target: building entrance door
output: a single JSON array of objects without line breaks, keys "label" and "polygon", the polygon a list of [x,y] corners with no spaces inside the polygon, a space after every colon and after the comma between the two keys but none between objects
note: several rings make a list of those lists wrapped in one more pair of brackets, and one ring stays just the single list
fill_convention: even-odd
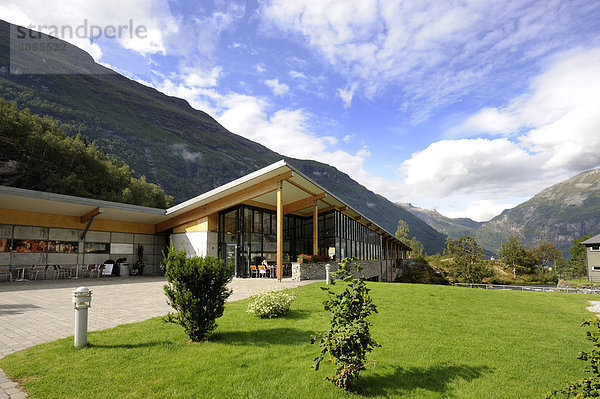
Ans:
[{"label": "building entrance door", "polygon": [[237,265],[238,265],[238,261],[237,244],[226,244],[223,248],[224,252],[222,255],[225,262],[228,267],[231,261],[233,264],[234,274],[235,278],[240,276]]}]

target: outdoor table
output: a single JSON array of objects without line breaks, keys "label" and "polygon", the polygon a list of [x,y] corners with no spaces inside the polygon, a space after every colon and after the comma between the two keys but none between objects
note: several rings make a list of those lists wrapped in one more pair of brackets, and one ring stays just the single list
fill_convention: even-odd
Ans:
[{"label": "outdoor table", "polygon": [[[14,281],[19,282],[30,281],[27,279],[25,279],[25,270],[27,269],[31,269],[34,267],[32,266],[20,266],[15,268],[18,269],[16,270],[21,269],[21,278],[18,278]],[[17,278],[18,276],[18,271],[17,273]]]},{"label": "outdoor table", "polygon": [[[75,265],[71,265],[70,268],[70,273],[71,279],[79,279],[79,270],[81,265],[77,264]],[[72,274],[73,268],[75,271],[75,275],[73,278],[73,272]]]}]

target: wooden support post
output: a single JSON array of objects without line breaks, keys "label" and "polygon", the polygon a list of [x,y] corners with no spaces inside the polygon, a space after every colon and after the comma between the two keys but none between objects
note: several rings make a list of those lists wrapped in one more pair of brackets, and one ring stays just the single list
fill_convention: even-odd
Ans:
[{"label": "wooden support post", "polygon": [[380,242],[378,254],[379,256],[378,255],[380,262],[380,273],[379,278],[381,281],[385,281],[383,279],[383,249],[382,251],[383,245],[383,241],[381,236],[380,238]]},{"label": "wooden support post", "polygon": [[314,201],[313,208],[313,255],[317,255],[319,247],[318,246],[318,210],[317,201]]},{"label": "wooden support post", "polygon": [[386,254],[386,281],[389,281],[389,269],[388,265],[389,251],[389,242],[390,241],[386,240],[386,246],[385,250]]},{"label": "wooden support post", "polygon": [[283,209],[282,182],[280,182],[279,186],[276,192],[277,222],[276,230],[277,238],[277,277],[280,282],[283,274]]}]

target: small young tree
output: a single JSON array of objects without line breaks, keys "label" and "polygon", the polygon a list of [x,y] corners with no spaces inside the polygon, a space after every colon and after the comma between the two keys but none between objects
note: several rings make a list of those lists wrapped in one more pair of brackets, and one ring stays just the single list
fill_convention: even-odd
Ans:
[{"label": "small young tree", "polygon": [[525,247],[521,243],[520,236],[511,234],[506,242],[502,243],[498,254],[504,262],[513,272],[513,278],[517,277],[517,271],[521,271],[526,270],[525,265],[529,263],[529,256]]},{"label": "small young tree", "polygon": [[[362,267],[346,257],[338,264],[338,271],[334,273],[331,285],[335,285],[335,278],[339,278],[348,285],[343,292],[337,294],[329,287],[321,287],[328,293],[328,299],[324,304],[325,310],[331,311],[330,329],[322,335],[320,340],[321,352],[315,359],[314,369],[318,370],[321,362],[328,353],[336,368],[336,374],[328,379],[337,386],[345,390],[351,390],[355,385],[358,379],[360,370],[365,370],[366,354],[380,345],[371,338],[370,329],[372,323],[367,320],[368,316],[377,311],[376,307],[373,303],[364,279],[355,278],[349,266],[354,266],[355,270],[362,276]],[[314,337],[311,343],[315,342]]]},{"label": "small young tree", "polygon": [[491,275],[490,270],[486,268],[483,262],[483,249],[475,240],[472,236],[465,234],[458,239],[446,239],[446,243],[447,247],[445,251],[445,255],[451,257],[451,275],[456,281],[468,283],[481,283],[482,279]]},{"label": "small young tree", "polygon": [[414,236],[411,238],[409,235],[409,227],[408,223],[401,219],[400,219],[397,226],[397,230],[395,234],[395,237],[410,247],[413,259],[419,259],[423,258],[424,254],[424,247],[422,243]]},{"label": "small young tree", "polygon": [[168,300],[169,305],[175,309],[176,313],[168,313],[167,321],[182,325],[191,340],[196,341],[206,340],[211,332],[217,327],[216,319],[222,316],[226,299],[230,296],[232,291],[227,289],[226,285],[230,282],[233,274],[233,266],[228,266],[221,260],[210,256],[202,257],[189,257],[184,249],[176,251],[171,244],[165,257],[164,262],[166,266],[165,274],[168,284],[163,287]]},{"label": "small young tree", "polygon": [[592,235],[585,235],[572,241],[573,243],[569,250],[570,254],[570,258],[568,262],[571,270],[572,274],[581,277],[587,274],[587,265],[585,251],[585,247],[581,245],[581,242],[586,240],[592,237]]}]

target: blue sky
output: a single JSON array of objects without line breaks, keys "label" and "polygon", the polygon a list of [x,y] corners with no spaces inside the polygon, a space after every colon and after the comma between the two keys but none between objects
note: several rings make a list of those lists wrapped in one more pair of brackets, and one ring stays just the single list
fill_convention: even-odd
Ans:
[{"label": "blue sky", "polygon": [[202,1],[127,0],[79,1],[4,0],[0,6],[2,18],[25,26],[94,24],[101,27],[127,23],[130,19],[146,28],[146,37],[95,38],[62,37],[88,51],[96,60],[135,80],[173,96],[184,98],[194,107],[209,113],[228,129],[285,155],[330,163],[370,189],[394,201],[409,202],[454,217],[465,216],[484,221],[525,200],[546,187],[585,170],[600,166],[600,1],[426,1],[412,2],[361,0],[331,1],[326,0]]}]

